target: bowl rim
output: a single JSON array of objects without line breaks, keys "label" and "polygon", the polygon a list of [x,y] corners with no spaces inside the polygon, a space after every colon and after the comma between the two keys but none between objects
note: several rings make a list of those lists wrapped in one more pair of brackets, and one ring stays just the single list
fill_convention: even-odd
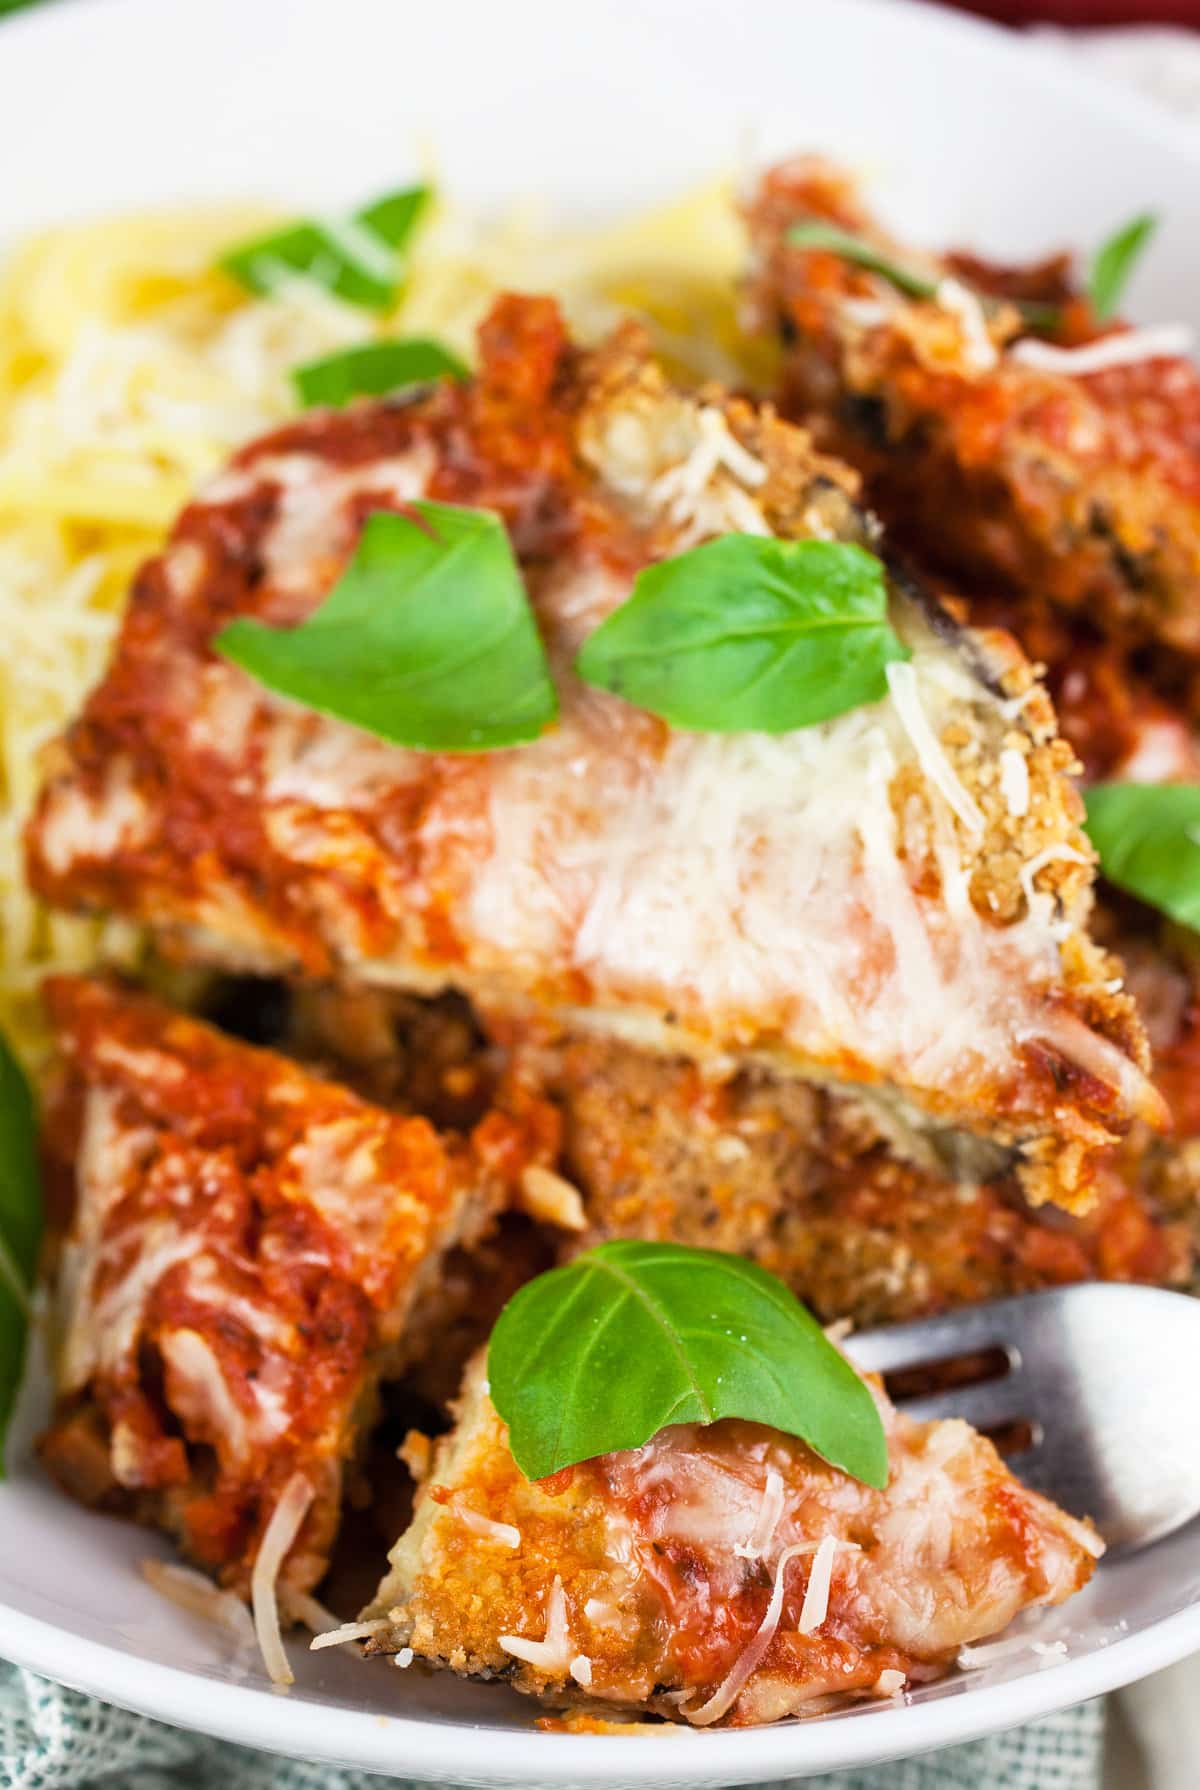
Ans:
[{"label": "bowl rim", "polygon": [[747,1784],[862,1766],[971,1741],[999,1729],[1017,1726],[1122,1687],[1200,1650],[1200,1604],[1081,1655],[991,1686],[963,1684],[963,1695],[889,1707],[865,1704],[818,1719],[748,1729],[699,1731],[671,1726],[623,1736],[533,1732],[528,1728],[404,1715],[386,1716],[250,1685],[232,1684],[185,1668],[145,1660],[4,1606],[3,1652],[13,1663],[105,1701],[171,1725],[297,1758],[346,1760],[361,1769],[458,1781],[461,1777],[527,1790],[531,1783],[598,1786],[638,1782]]}]

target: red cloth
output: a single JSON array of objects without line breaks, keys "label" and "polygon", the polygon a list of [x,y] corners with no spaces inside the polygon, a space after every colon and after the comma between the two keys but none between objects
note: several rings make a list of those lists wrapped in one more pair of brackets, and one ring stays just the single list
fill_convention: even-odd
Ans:
[{"label": "red cloth", "polygon": [[1200,28],[1200,0],[1127,0],[950,0],[951,5],[1006,23],[1023,25],[1040,22],[1079,26],[1172,24]]}]

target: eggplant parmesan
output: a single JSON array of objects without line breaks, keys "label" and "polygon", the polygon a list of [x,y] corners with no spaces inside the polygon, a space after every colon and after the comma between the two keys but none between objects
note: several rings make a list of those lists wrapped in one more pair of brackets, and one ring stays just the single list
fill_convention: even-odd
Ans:
[{"label": "eggplant parmesan", "polygon": [[424,1119],[394,1115],[270,1052],[249,1047],[112,981],[57,978],[46,991],[60,1061],[46,1123],[46,1145],[61,1214],[56,1279],[57,1405],[39,1450],[46,1466],[72,1495],[166,1527],[190,1558],[260,1604],[264,1572],[287,1592],[306,1592],[322,1577],[337,1529],[344,1481],[375,1412],[376,1386],[430,1346],[448,1251],[478,1241],[543,1147],[533,1127],[493,1110],[466,1137],[440,1136]]},{"label": "eggplant parmesan", "polygon": [[[481,332],[482,370],[476,383],[304,420],[243,451],[183,514],[165,552],[139,574],[111,669],[48,760],[49,777],[28,836],[31,881],[51,903],[141,919],[184,955],[230,966],[469,995],[484,1014],[555,1014],[583,1028],[711,1063],[770,1063],[782,1074],[860,1090],[905,1132],[919,1130],[986,1173],[1013,1152],[1028,1195],[1083,1206],[1091,1196],[1096,1155],[1140,1117],[1160,1117],[1136,1014],[1086,933],[1093,863],[1048,700],[1010,638],[964,630],[903,576],[890,579],[890,621],[911,653],[882,701],[783,736],[685,734],[577,680],[572,659],[588,632],[625,600],[638,569],[728,531],[881,545],[848,469],[815,453],[806,435],[717,391],[685,396],[670,387],[628,329],[595,354],[574,350],[548,300],[501,300]],[[558,685],[562,721],[529,746],[479,755],[402,750],[271,694],[211,649],[214,634],[234,615],[287,625],[310,615],[348,560],[368,515],[424,496],[492,510],[506,521]]]},{"label": "eggplant parmesan", "polygon": [[505,1428],[491,1405],[481,1357],[468,1372],[454,1431],[435,1446],[410,1525],[391,1553],[391,1569],[358,1626],[368,1649],[509,1683],[544,1700],[649,1712],[695,1725],[748,1725],[819,1712],[852,1699],[889,1696],[945,1673],[966,1646],[1002,1629],[1024,1609],[1059,1603],[1086,1583],[1103,1548],[1096,1532],[1017,1483],[988,1442],[960,1421],[919,1424],[899,1414],[878,1394],[888,1442],[890,1483],[875,1491],[829,1466],[797,1439],[743,1420],[667,1428],[642,1448],[599,1457],[535,1483],[524,1478],[509,1453]]},{"label": "eggplant parmesan", "polygon": [[[822,160],[802,157],[768,172],[749,207],[755,261],[748,289],[749,323],[783,338],[784,408],[814,426],[821,441],[863,470],[872,502],[907,541],[933,543],[947,572],[1064,609],[1132,644],[1165,647],[1186,658],[1193,675],[1200,655],[1200,376],[1168,331],[1142,334],[1101,322],[1073,282],[1065,256],[1028,269],[996,268],[971,256],[918,254],[891,241],[867,214],[850,179]],[[888,276],[821,246],[790,241],[792,226],[816,221],[844,231],[908,274],[930,296],[908,297]]]}]

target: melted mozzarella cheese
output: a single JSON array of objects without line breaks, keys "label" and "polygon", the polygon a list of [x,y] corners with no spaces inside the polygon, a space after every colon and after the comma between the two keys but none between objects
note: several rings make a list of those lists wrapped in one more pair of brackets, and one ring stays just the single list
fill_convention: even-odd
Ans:
[{"label": "melted mozzarella cheese", "polygon": [[69,785],[54,793],[39,833],[40,848],[51,871],[62,873],[80,857],[106,858],[137,846],[147,838],[152,818],[146,802],[132,785],[127,767],[117,763],[110,770],[103,802],[95,802],[82,790]]},{"label": "melted mozzarella cheese", "polygon": [[898,1077],[947,1084],[1011,1056],[1015,1041],[1035,1028],[1036,990],[1058,974],[1057,943],[1045,926],[988,927],[965,901],[952,920],[945,901],[916,893],[902,862],[903,832],[891,799],[896,777],[908,765],[939,767],[929,795],[965,824],[981,817],[947,764],[937,737],[965,700],[985,701],[945,648],[927,638],[916,643],[901,695],[790,735],[671,735],[657,744],[627,722],[616,701],[564,688],[562,725],[535,745],[497,760],[489,782],[490,850],[460,872],[461,922],[480,959],[498,966],[568,963],[589,978],[595,1005],[672,1009],[682,1027],[737,1036],[746,1014],[802,1055],[829,1059],[847,1050]]},{"label": "melted mozzarella cheese", "polygon": [[245,1458],[249,1445],[248,1426],[209,1342],[194,1329],[183,1328],[164,1332],[158,1341],[166,1373],[166,1390],[169,1407],[189,1426],[188,1431],[209,1441],[220,1442],[234,1459]]},{"label": "melted mozzarella cheese", "polygon": [[401,457],[367,462],[340,472],[326,461],[302,455],[281,457],[256,465],[256,476],[278,482],[282,486],[278,513],[267,535],[264,552],[265,564],[275,591],[311,591],[313,564],[336,563],[353,545],[353,521],[357,499],[377,494],[382,508],[403,505],[422,495],[433,470],[431,449],[418,449]]}]

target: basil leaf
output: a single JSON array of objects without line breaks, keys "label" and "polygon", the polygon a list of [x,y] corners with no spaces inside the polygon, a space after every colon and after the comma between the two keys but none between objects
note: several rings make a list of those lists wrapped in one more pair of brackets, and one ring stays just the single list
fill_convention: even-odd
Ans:
[{"label": "basil leaf", "polygon": [[543,648],[506,532],[498,518],[487,512],[432,502],[416,502],[413,515],[378,512],[369,517],[353,560],[318,609],[297,627],[279,628],[245,616],[226,625],[212,645],[270,689],[397,744],[432,751],[471,752],[501,748],[534,739],[557,714],[557,699]]},{"label": "basil leaf", "polygon": [[887,1449],[882,1423],[871,1391],[793,1294],[772,1275],[742,1257],[670,1244],[620,1240],[603,1244],[526,1284],[502,1311],[489,1344],[488,1375],[493,1404],[508,1427],[512,1455],[527,1478],[537,1479],[599,1454],[639,1447],[669,1424],[745,1418],[799,1437],[831,1464],[879,1489],[888,1483]]},{"label": "basil leaf", "polygon": [[291,378],[301,404],[339,406],[359,395],[383,395],[411,385],[426,383],[447,376],[460,381],[469,378],[469,370],[459,358],[430,338],[413,338],[370,343],[303,364],[292,370]]},{"label": "basil leaf", "polygon": [[387,310],[394,300],[403,270],[402,253],[431,195],[424,186],[400,190],[375,201],[345,219],[302,220],[279,231],[237,245],[220,258],[218,265],[247,289],[259,295],[268,295],[286,281],[300,277],[311,280],[348,302],[368,309]]},{"label": "basil leaf", "polygon": [[1103,321],[1116,312],[1137,261],[1157,228],[1159,220],[1156,214],[1144,213],[1133,218],[1103,242],[1092,258],[1087,281],[1087,292],[1095,315]]},{"label": "basil leaf", "polygon": [[887,621],[887,589],[882,562],[857,545],[732,534],[642,570],[630,596],[585,642],[575,665],[580,677],[668,720],[677,727],[705,732],[784,732],[816,723],[886,695],[885,665],[911,656]]},{"label": "basil leaf", "polygon": [[0,1034],[0,1477],[3,1477],[3,1445],[18,1390],[24,1358],[32,1290],[42,1229],[42,1210],[37,1151],[37,1129],[34,1103],[26,1077]]},{"label": "basil leaf", "polygon": [[372,232],[391,248],[398,251],[406,246],[432,197],[432,190],[424,184],[395,190],[369,203],[354,214],[355,221]]},{"label": "basil leaf", "polygon": [[1200,785],[1170,784],[1098,784],[1085,793],[1087,831],[1099,854],[1101,871],[1109,881],[1185,925],[1200,930]]},{"label": "basil leaf", "polygon": [[887,255],[884,251],[862,237],[819,220],[808,220],[792,226],[787,233],[788,242],[796,246],[827,251],[882,277],[906,295],[919,300],[930,300],[936,297],[939,281],[922,274]]}]

